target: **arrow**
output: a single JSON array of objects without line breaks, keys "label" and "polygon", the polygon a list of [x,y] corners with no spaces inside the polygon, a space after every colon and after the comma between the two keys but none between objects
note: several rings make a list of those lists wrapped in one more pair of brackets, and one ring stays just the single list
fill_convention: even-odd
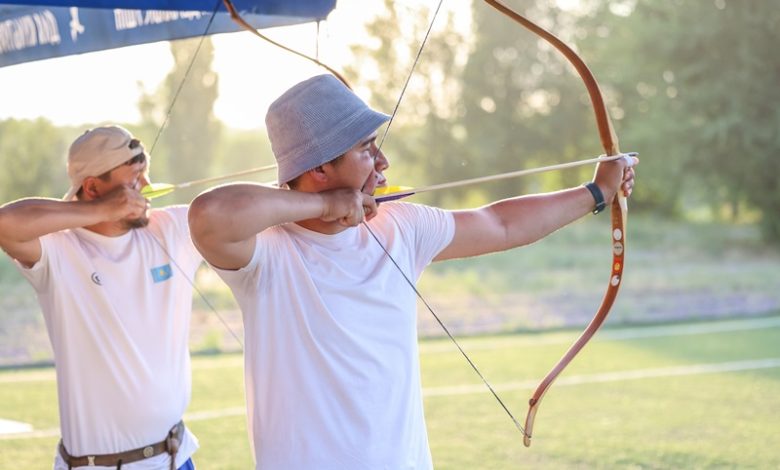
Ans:
[{"label": "arrow", "polygon": [[[565,169],[597,163],[614,161],[623,158],[638,156],[637,151],[609,156],[603,156],[572,162],[510,172],[427,186],[415,188],[407,186],[389,186],[378,188],[373,193],[377,202],[386,202],[401,199],[415,194],[459,187],[546,172]],[[168,194],[176,190],[202,184],[229,179],[240,176],[276,169],[276,164],[260,167],[220,176],[205,178],[177,184],[163,183],[152,183],[142,188],[141,195],[148,199],[154,199]]]},{"label": "arrow", "polygon": [[638,152],[630,152],[609,156],[601,156],[589,159],[542,167],[492,175],[433,185],[416,188],[412,188],[400,186],[390,186],[382,188],[378,188],[374,193],[376,202],[385,202],[404,198],[419,193],[459,187],[481,183],[558,170],[598,163],[614,161],[620,159],[638,156]]},{"label": "arrow", "polygon": [[186,188],[191,186],[224,180],[240,176],[276,169],[277,165],[275,164],[241,171],[225,175],[200,179],[177,184],[163,183],[156,183],[147,185],[141,189],[141,195],[148,199],[152,199],[166,195],[178,189]]}]

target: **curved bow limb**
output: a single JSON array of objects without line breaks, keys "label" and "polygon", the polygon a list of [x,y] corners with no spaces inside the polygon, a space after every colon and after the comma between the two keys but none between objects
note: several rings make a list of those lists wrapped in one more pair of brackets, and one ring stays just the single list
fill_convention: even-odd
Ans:
[{"label": "curved bow limb", "polygon": [[[524,445],[530,447],[534,422],[541,400],[559,375],[589,341],[604,322],[616,298],[622,279],[624,260],[626,231],[627,201],[622,191],[618,191],[611,204],[612,238],[612,267],[608,287],[598,310],[589,324],[579,337],[540,383],[529,401],[529,406],[524,429]],[[542,38],[561,52],[574,67],[585,84],[595,113],[600,139],[606,155],[616,155],[620,153],[618,143],[600,88],[592,73],[582,59],[567,45],[556,36],[527,19],[498,0],[484,0],[487,4]]]},{"label": "curved bow limb", "polygon": [[250,33],[271,44],[293,54],[313,63],[325,69],[336,77],[348,88],[352,88],[344,76],[326,64],[313,57],[307,55],[284,45],[264,35],[243,19],[236,9],[231,0],[222,0],[233,21]]}]

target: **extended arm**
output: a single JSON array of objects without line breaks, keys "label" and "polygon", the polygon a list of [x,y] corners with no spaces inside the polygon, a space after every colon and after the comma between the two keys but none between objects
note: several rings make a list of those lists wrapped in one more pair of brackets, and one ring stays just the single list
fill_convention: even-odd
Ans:
[{"label": "extended arm", "polygon": [[[500,251],[532,243],[589,213],[594,209],[594,198],[586,187],[577,187],[557,192],[523,196],[499,201],[476,209],[454,212],[456,226],[454,238],[450,245],[437,256],[436,261],[473,256]],[[628,196],[633,188],[633,170],[628,168],[625,160],[599,164],[594,181],[601,190],[607,202],[611,201],[620,187]],[[638,159],[633,158],[632,164],[638,163]]]}]

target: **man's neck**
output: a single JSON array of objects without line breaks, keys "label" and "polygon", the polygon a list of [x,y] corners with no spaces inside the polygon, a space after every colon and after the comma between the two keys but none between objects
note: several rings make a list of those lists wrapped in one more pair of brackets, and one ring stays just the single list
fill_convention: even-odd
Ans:
[{"label": "man's neck", "polygon": [[317,219],[308,219],[302,221],[294,222],[298,225],[309,230],[328,235],[333,235],[341,232],[349,228],[341,224],[336,221],[332,222],[327,222]]},{"label": "man's neck", "polygon": [[129,232],[132,229],[128,227],[122,222],[118,221],[116,222],[102,222],[93,225],[82,227],[85,229],[107,237],[119,237]]}]

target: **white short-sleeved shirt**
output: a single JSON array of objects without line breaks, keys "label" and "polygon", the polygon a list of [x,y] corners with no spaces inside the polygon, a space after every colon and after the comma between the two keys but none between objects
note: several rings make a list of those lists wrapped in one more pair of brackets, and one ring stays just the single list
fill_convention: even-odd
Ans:
[{"label": "white short-sleeved shirt", "polygon": [[[190,400],[191,382],[188,341],[192,304],[192,287],[189,283],[202,259],[190,241],[186,206],[151,211],[149,225],[117,237],[107,237],[81,228],[57,232],[41,237],[42,257],[34,266],[28,269],[17,263],[20,272],[36,289],[55,356],[62,439],[68,452],[74,456],[116,453],[142,447],[163,440],[172,426],[180,420]],[[163,455],[122,466],[129,470],[168,469],[170,457]],[[198,446],[197,440],[187,431],[177,458],[177,466],[182,465]],[[55,470],[68,468],[57,453]]]},{"label": "white short-sleeved shirt", "polygon": [[[258,469],[269,470],[430,469],[432,465],[423,414],[416,326],[416,294],[363,224],[331,236],[314,232],[291,223],[267,229],[258,236],[254,255],[248,266],[236,271],[216,270],[232,289],[243,313],[245,329],[245,367],[250,436]],[[402,203],[386,203],[368,225],[413,283],[434,257],[451,242],[455,230],[452,214],[435,208]]]}]

